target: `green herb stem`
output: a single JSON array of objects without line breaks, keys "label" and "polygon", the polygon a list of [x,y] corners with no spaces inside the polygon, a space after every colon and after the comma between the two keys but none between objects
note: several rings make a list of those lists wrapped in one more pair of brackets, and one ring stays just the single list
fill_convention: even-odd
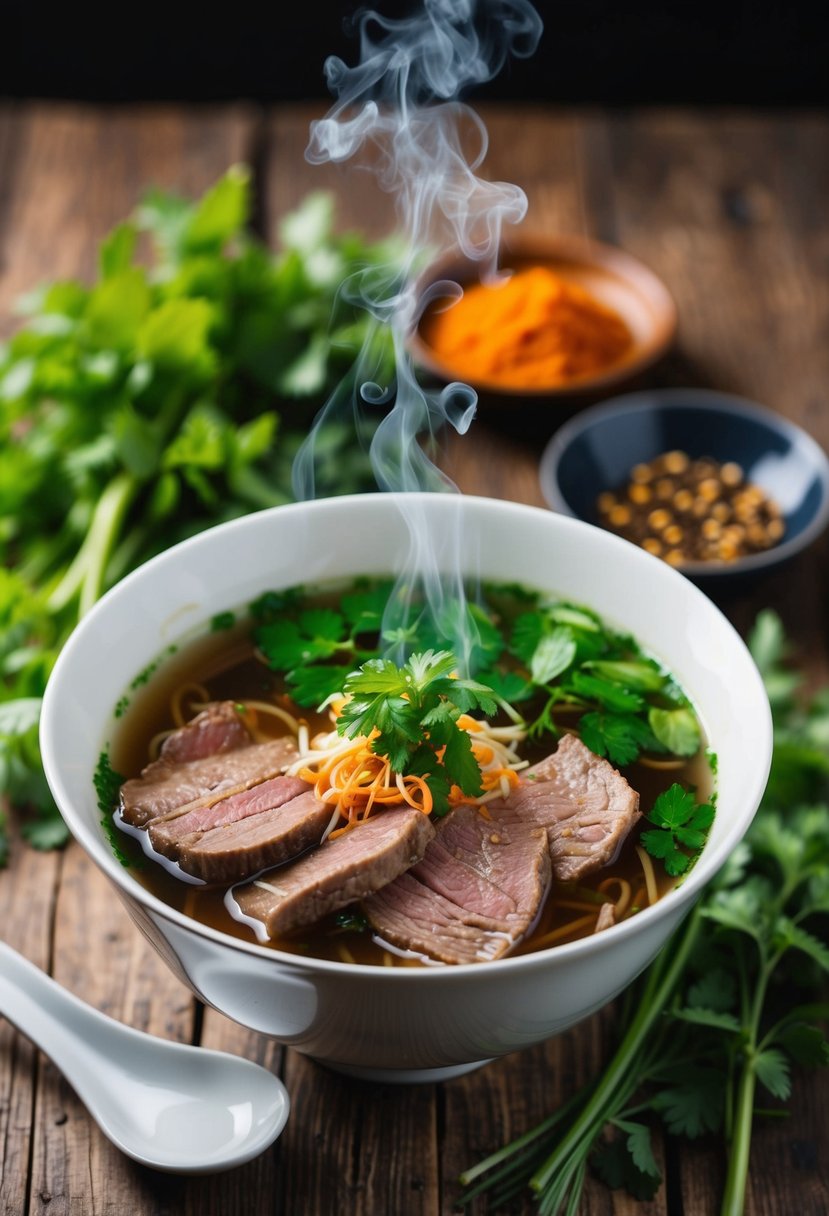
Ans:
[{"label": "green herb stem", "polygon": [[656,1021],[665,1010],[673,992],[680,979],[699,932],[701,918],[697,907],[692,912],[685,925],[663,950],[647,974],[638,1011],[594,1092],[567,1134],[544,1164],[531,1178],[530,1187],[538,1194],[548,1186],[557,1173],[565,1169],[571,1156],[583,1152],[584,1140],[593,1141],[609,1118],[620,1090],[626,1086],[629,1093],[639,1082],[639,1070],[632,1067],[632,1062],[643,1047]]},{"label": "green herb stem", "polygon": [[754,1099],[756,1084],[756,1075],[751,1057],[747,1056],[739,1081],[735,1103],[733,1134],[731,1140],[727,1175],[720,1216],[743,1216],[754,1111]]},{"label": "green herb stem", "polygon": [[84,616],[99,598],[105,588],[105,573],[111,555],[117,543],[124,518],[138,487],[138,482],[132,475],[124,472],[117,475],[104,490],[96,507],[84,547],[87,552],[87,559],[80,591],[79,617]]}]

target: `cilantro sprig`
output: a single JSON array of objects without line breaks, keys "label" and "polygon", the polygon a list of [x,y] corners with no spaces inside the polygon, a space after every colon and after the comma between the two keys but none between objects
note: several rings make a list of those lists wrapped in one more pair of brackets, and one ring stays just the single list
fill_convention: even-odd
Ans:
[{"label": "cilantro sprig", "polygon": [[645,818],[655,827],[641,833],[640,843],[651,856],[661,860],[667,873],[674,878],[686,873],[703,848],[715,814],[714,803],[698,803],[694,794],[675,782],[670,788],[659,795]]},{"label": "cilantro sprig", "polygon": [[347,677],[343,690],[348,698],[337,721],[338,732],[348,737],[377,733],[370,745],[375,754],[388,757],[393,770],[402,775],[413,773],[424,778],[432,794],[434,812],[440,816],[449,810],[449,792],[454,785],[473,798],[482,792],[480,767],[474,755],[469,733],[457,725],[460,715],[478,710],[485,716],[495,715],[499,704],[491,689],[475,680],[456,678],[457,659],[450,651],[428,651],[412,655],[400,668],[389,659],[370,660]]}]

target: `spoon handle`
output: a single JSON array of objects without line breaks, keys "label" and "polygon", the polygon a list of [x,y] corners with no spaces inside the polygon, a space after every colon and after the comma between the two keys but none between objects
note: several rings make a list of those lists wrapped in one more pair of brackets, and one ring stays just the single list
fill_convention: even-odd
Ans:
[{"label": "spoon handle", "polygon": [[88,1051],[87,1043],[112,1027],[112,1020],[83,1002],[6,944],[0,940],[0,1012],[57,1064],[76,1090],[84,1073],[84,1067],[78,1067]]}]

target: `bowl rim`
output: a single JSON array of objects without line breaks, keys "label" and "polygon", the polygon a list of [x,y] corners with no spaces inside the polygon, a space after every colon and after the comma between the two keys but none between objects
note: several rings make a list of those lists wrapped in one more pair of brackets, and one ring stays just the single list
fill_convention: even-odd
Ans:
[{"label": "bowl rim", "polygon": [[[635,351],[602,371],[577,377],[561,385],[513,387],[485,378],[461,381],[474,389],[506,402],[511,398],[536,399],[585,396],[631,379],[660,359],[674,343],[678,327],[678,308],[674,297],[664,281],[646,263],[620,246],[597,240],[589,236],[569,233],[551,234],[530,230],[504,234],[500,253],[521,262],[536,258],[540,263],[567,260],[598,268],[607,268],[612,275],[629,286],[636,281],[645,287],[636,294],[646,295],[660,313],[661,321],[647,339],[635,345]],[[421,327],[425,311],[420,314],[409,335],[408,346],[417,362],[446,383],[459,382],[449,364],[444,363],[422,336]],[[460,284],[471,276],[460,273],[460,268],[465,267],[471,272],[478,263],[456,250],[426,270],[420,278],[419,292],[457,272]]]},{"label": "bowl rim", "polygon": [[[519,517],[542,516],[564,531],[601,533],[605,543],[629,547],[633,562],[650,566],[665,582],[681,581],[685,593],[706,613],[715,615],[745,661],[745,676],[756,685],[752,699],[761,717],[762,738],[758,742],[757,755],[767,757],[744,790],[745,804],[754,808],[725,834],[715,853],[703,854],[685,876],[657,902],[606,932],[524,954],[466,964],[424,966],[419,968],[369,966],[294,954],[225,933],[171,907],[139,882],[117,859],[100,829],[89,825],[74,805],[62,777],[55,734],[59,727],[58,692],[63,669],[70,664],[76,640],[93,631],[97,620],[113,600],[129,596],[132,588],[159,569],[179,561],[183,552],[212,543],[217,533],[230,538],[237,530],[264,526],[274,514],[300,513],[333,504],[370,500],[387,505],[390,494],[381,492],[326,498],[268,508],[209,528],[154,556],[105,593],[78,624],[60,652],[44,693],[40,732],[44,768],[51,791],[71,834],[94,864],[112,881],[122,898],[135,901],[147,912],[193,935],[295,973],[315,973],[349,977],[365,983],[399,984],[408,983],[457,984],[494,974],[541,969],[570,958],[602,952],[609,946],[623,948],[626,938],[647,933],[648,927],[673,913],[683,917],[747,830],[764,790],[771,760],[772,738],[771,712],[761,677],[742,638],[718,607],[684,576],[644,550],[577,518],[553,513],[539,507],[480,496],[461,496],[473,504],[488,504]],[[417,497],[430,499],[458,497],[417,492]]]},{"label": "bowl rim", "polygon": [[687,561],[674,568],[690,577],[727,577],[770,569],[805,549],[823,533],[829,523],[829,457],[815,438],[801,426],[765,405],[740,395],[707,388],[675,387],[664,389],[646,389],[619,395],[591,406],[562,424],[545,446],[539,464],[539,480],[542,494],[552,510],[589,523],[573,509],[561,491],[558,480],[558,467],[569,445],[605,419],[653,413],[678,413],[686,409],[728,416],[759,424],[785,438],[791,446],[808,455],[820,488],[820,502],[812,518],[798,534],[761,553],[746,556],[729,563]]}]

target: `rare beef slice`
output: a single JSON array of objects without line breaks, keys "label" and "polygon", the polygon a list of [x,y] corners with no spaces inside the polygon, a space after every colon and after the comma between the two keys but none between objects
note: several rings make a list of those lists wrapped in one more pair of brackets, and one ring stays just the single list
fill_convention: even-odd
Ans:
[{"label": "rare beef slice", "polygon": [[441,823],[421,862],[364,902],[365,912],[379,939],[399,949],[444,963],[468,963],[495,960],[509,951],[528,933],[538,915],[550,884],[550,859],[545,828],[516,815],[506,803],[494,815],[489,807],[461,806],[450,813]]},{"label": "rare beef slice", "polygon": [[402,805],[378,811],[355,827],[322,844],[295,861],[270,871],[252,882],[232,889],[232,898],[242,916],[261,923],[271,938],[314,923],[324,916],[376,891],[420,860],[435,831],[428,817],[418,810]]}]

